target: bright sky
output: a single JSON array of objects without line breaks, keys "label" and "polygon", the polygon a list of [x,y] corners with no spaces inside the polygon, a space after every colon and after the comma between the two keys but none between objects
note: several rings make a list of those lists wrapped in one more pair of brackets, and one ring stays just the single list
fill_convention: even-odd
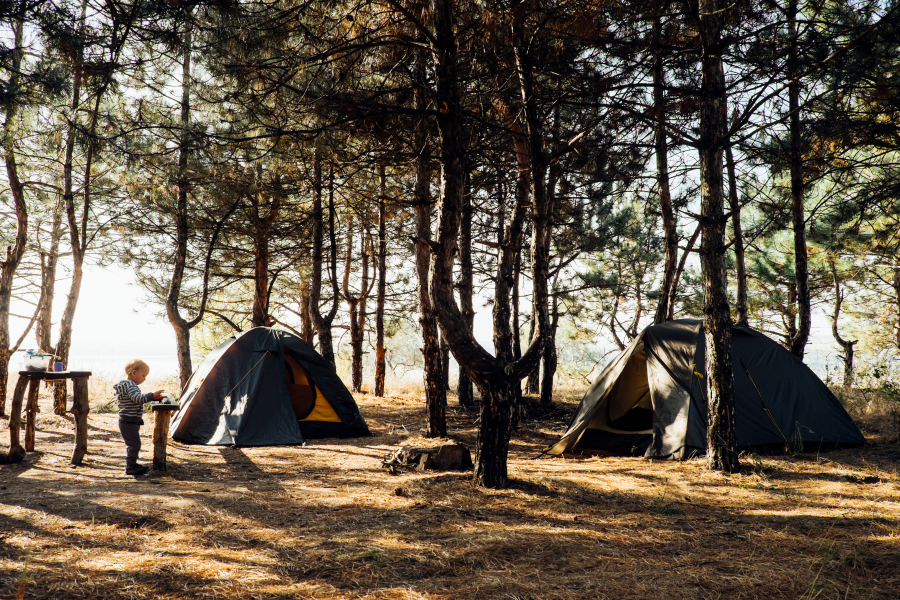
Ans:
[{"label": "bright sky", "polygon": [[[161,308],[143,305],[144,291],[136,285],[133,273],[129,269],[86,266],[80,300],[76,315],[70,368],[91,370],[98,374],[114,376],[129,359],[139,357],[150,363],[155,375],[177,374],[176,347],[173,329],[165,319],[155,315]],[[833,356],[829,362],[833,363],[836,352],[830,331],[830,320],[821,309],[814,314],[813,329],[806,360],[820,376],[824,374],[824,364],[828,356]],[[476,337],[487,350],[492,351],[491,308],[483,306],[483,301],[477,299],[475,303],[476,313]],[[54,312],[59,313],[68,289],[68,280],[62,280]],[[18,336],[23,322],[17,319],[12,322],[12,336]],[[36,348],[33,333],[22,345],[23,349]],[[14,357],[14,370],[18,368]]]}]

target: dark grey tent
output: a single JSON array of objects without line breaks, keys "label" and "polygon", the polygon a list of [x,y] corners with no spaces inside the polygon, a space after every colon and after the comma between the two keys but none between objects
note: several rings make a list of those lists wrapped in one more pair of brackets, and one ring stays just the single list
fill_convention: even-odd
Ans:
[{"label": "dark grey tent", "polygon": [[[705,374],[705,344],[701,320],[677,320],[647,328],[601,372],[583,398],[565,433],[557,443],[546,449],[547,453],[557,455],[579,448],[597,449],[630,454],[641,453],[648,457],[686,458],[706,453],[707,412]],[[735,424],[738,447],[763,449],[801,443],[826,448],[864,444],[864,438],[841,404],[820,379],[797,357],[764,335],[751,329],[734,326],[732,331],[735,384]]]},{"label": "dark grey tent", "polygon": [[172,418],[172,438],[180,442],[211,445],[259,446],[303,443],[305,438],[368,436],[369,430],[352,396],[332,368],[311,346],[295,335],[269,328],[258,327],[226,340],[206,356],[191,376],[179,401],[179,409]]}]

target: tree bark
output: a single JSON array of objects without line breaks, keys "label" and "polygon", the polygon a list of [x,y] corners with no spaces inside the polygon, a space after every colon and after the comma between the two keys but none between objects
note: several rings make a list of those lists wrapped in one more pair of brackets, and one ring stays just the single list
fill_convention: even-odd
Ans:
[{"label": "tree bark", "polygon": [[811,302],[805,224],[803,164],[799,101],[800,87],[797,18],[797,0],[789,0],[787,18],[789,27],[790,43],[788,63],[790,124],[791,186],[792,220],[794,234],[795,276],[797,299],[798,326],[790,341],[790,349],[799,359],[803,358],[811,327]]},{"label": "tree bark", "polygon": [[387,254],[386,223],[386,179],[384,165],[381,165],[379,174],[380,178],[380,190],[378,236],[378,253],[377,257],[378,271],[378,278],[376,302],[376,355],[374,396],[383,397],[385,393],[386,366],[384,336],[384,321],[386,286],[386,258]]},{"label": "tree bark", "polygon": [[736,324],[745,327],[749,327],[748,316],[748,296],[744,241],[741,222],[741,207],[738,196],[734,160],[730,142],[725,149],[725,154],[729,185],[729,191],[728,195],[731,213],[733,236],[733,242],[736,264],[737,292],[737,315]]},{"label": "tree bark", "polygon": [[734,378],[731,349],[732,334],[724,256],[726,220],[724,209],[725,195],[723,176],[723,144],[727,143],[726,100],[726,88],[722,57],[721,36],[727,7],[718,0],[700,0],[697,18],[703,47],[700,119],[701,217],[701,264],[704,292],[704,319],[706,354],[708,413],[707,468],[731,473],[739,470],[734,423]]},{"label": "tree bark", "polygon": [[670,296],[674,296],[674,291],[678,245],[677,224],[671,198],[668,163],[668,147],[666,130],[665,79],[661,33],[662,29],[661,20],[662,3],[657,3],[652,32],[654,47],[653,79],[655,126],[655,146],[658,193],[664,231],[666,252],[663,281],[654,319],[654,324],[665,322],[669,311]]},{"label": "tree bark", "polygon": [[334,175],[333,162],[330,166],[329,187],[329,231],[330,253],[329,266],[332,291],[331,305],[327,313],[323,314],[320,309],[321,297],[324,236],[325,219],[322,203],[321,159],[318,148],[314,154],[313,165],[314,169],[313,182],[313,262],[310,286],[309,304],[310,314],[316,329],[319,342],[319,352],[332,368],[336,368],[331,327],[337,313],[340,294],[337,279],[337,260],[333,188],[334,188]]}]

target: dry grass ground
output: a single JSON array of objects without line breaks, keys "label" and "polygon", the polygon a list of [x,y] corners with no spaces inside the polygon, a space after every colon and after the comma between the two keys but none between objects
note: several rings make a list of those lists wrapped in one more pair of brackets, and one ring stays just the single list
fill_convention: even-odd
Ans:
[{"label": "dry grass ground", "polygon": [[[662,462],[634,458],[590,457],[535,459],[541,448],[560,433],[576,400],[571,398],[556,416],[525,424],[515,437],[510,456],[511,489],[488,490],[472,487],[469,474],[414,473],[392,476],[379,466],[382,458],[399,444],[416,444],[424,418],[420,396],[407,392],[383,400],[364,395],[358,400],[375,436],[358,440],[312,440],[307,447],[221,448],[170,445],[169,470],[136,479],[123,476],[123,450],[114,414],[91,414],[88,463],[80,469],[70,467],[72,421],[52,415],[47,399],[42,399],[36,450],[21,464],[0,466],[0,599],[15,598],[24,577],[25,598],[234,599],[311,598],[431,599],[720,598],[900,598],[900,484],[896,427],[870,401],[862,421],[872,446],[856,450],[744,458],[745,472],[728,477],[706,471],[702,461]],[[451,406],[448,414],[452,435],[472,447],[475,416]],[[149,460],[152,423],[146,420],[142,457]]]}]

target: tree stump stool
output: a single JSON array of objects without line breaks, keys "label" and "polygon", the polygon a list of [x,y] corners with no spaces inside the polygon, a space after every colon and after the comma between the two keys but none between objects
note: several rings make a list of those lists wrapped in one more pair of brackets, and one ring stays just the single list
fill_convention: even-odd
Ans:
[{"label": "tree stump stool", "polygon": [[151,403],[151,409],[154,414],[155,423],[154,424],[153,443],[154,447],[153,460],[153,467],[157,470],[166,470],[167,446],[168,432],[171,414],[179,408],[179,404],[161,403]]}]

